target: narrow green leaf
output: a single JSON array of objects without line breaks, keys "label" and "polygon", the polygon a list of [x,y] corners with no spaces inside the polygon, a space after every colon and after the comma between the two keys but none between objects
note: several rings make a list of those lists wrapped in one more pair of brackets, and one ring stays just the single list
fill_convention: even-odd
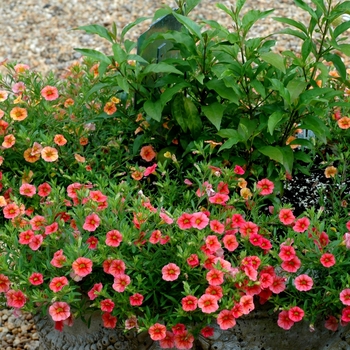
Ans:
[{"label": "narrow green leaf", "polygon": [[160,100],[158,100],[155,102],[148,100],[144,103],[144,105],[143,106],[146,113],[148,115],[153,119],[159,122],[161,121],[162,113],[164,106],[162,105]]},{"label": "narrow green leaf", "polygon": [[112,45],[112,48],[114,56],[115,61],[119,64],[127,60],[127,55],[126,53],[118,43],[116,43]]},{"label": "narrow green leaf", "polygon": [[308,5],[303,1],[301,0],[294,0],[295,4],[300,8],[308,12],[310,15],[314,20],[318,20],[318,18],[316,12]]},{"label": "narrow green leaf", "polygon": [[324,56],[325,60],[329,62],[329,61],[333,62],[333,63],[341,78],[344,82],[346,80],[346,76],[347,74],[345,65],[341,58],[338,55],[329,53]]},{"label": "narrow green leaf", "polygon": [[265,11],[255,10],[251,10],[249,11],[243,16],[242,21],[242,26],[245,32],[247,33],[250,29],[258,20],[266,17],[275,10],[272,10],[274,9]]},{"label": "narrow green leaf", "polygon": [[275,129],[275,128],[278,124],[283,118],[283,112],[281,111],[275,111],[275,112],[271,114],[268,120],[268,130],[272,136]]},{"label": "narrow green leaf", "polygon": [[301,51],[302,55],[303,62],[307,60],[309,56],[312,51],[313,47],[313,43],[311,39],[309,38],[308,38],[303,42]]},{"label": "narrow green leaf", "polygon": [[272,52],[268,52],[266,53],[261,53],[261,58],[266,62],[270,64],[284,73],[286,73],[285,63],[285,59],[279,54]]},{"label": "narrow green leaf", "polygon": [[255,89],[257,93],[261,95],[262,98],[265,98],[266,96],[266,90],[263,84],[259,81],[255,79],[250,82],[251,86]]},{"label": "narrow green leaf", "polygon": [[140,23],[141,23],[146,20],[150,19],[152,17],[140,17],[133,22],[125,26],[122,31],[121,34],[120,42],[123,42],[126,34],[129,30]]},{"label": "narrow green leaf", "polygon": [[343,33],[350,28],[350,21],[345,21],[347,22],[342,23],[336,27],[333,34],[335,39]]},{"label": "narrow green leaf", "polygon": [[215,102],[210,105],[201,107],[204,114],[209,120],[216,128],[218,130],[220,130],[221,122],[223,115],[223,113],[226,108],[226,107],[218,102]]},{"label": "narrow green leaf", "polygon": [[235,138],[239,137],[237,130],[233,129],[222,129],[216,134],[223,138]]},{"label": "narrow green leaf", "polygon": [[99,83],[95,85],[94,85],[85,96],[86,101],[93,93],[94,93],[101,90],[103,88],[110,85],[109,83]]},{"label": "narrow green leaf", "polygon": [[[233,19],[234,17],[234,15],[232,11],[228,9],[225,5],[221,3],[217,3],[216,6],[217,7],[222,10],[227,14]],[[239,10],[238,8],[239,4],[243,2],[242,7],[243,5],[245,1],[246,0],[238,0],[237,5],[236,3],[236,7],[238,10],[239,13],[241,8]]]},{"label": "narrow green leaf", "polygon": [[339,44],[337,48],[345,54],[345,55],[350,57],[350,44]]},{"label": "narrow green leaf", "polygon": [[191,20],[187,17],[179,14],[175,12],[173,12],[173,14],[178,21],[186,27],[189,31],[191,33],[200,39],[202,38],[201,31],[201,27],[195,22]]},{"label": "narrow green leaf", "polygon": [[87,33],[96,34],[101,37],[107,40],[112,43],[114,42],[114,40],[110,32],[104,27],[100,25],[95,24],[91,24],[93,25],[81,26],[73,29],[76,30],[83,30]]},{"label": "narrow green leaf", "polygon": [[295,20],[283,17],[273,17],[273,19],[279,22],[283,23],[288,24],[297,28],[306,34],[307,34],[307,29],[305,25],[303,23],[295,21]]},{"label": "narrow green leaf", "polygon": [[78,48],[74,48],[74,50],[81,53],[83,55],[92,58],[97,61],[104,62],[108,64],[111,64],[112,62],[110,58],[104,54],[96,50],[90,49]]},{"label": "narrow green leaf", "polygon": [[117,83],[120,88],[126,93],[129,93],[129,85],[127,79],[120,75],[117,75],[116,78]]},{"label": "narrow green leaf", "polygon": [[181,75],[184,73],[177,69],[173,66],[163,62],[161,62],[159,63],[150,64],[144,69],[143,73],[147,74],[150,73],[173,73]]},{"label": "narrow green leaf", "polygon": [[186,0],[186,6],[185,8],[186,12],[186,16],[202,1],[200,0]]},{"label": "narrow green leaf", "polygon": [[300,31],[294,30],[289,28],[285,28],[277,32],[277,34],[285,34],[294,36],[300,38],[301,40],[305,40],[309,37],[306,34]]},{"label": "narrow green leaf", "polygon": [[219,148],[218,152],[220,152],[225,149],[228,149],[233,148],[231,147],[235,145],[242,140],[240,138],[239,136],[237,132],[238,137],[230,138]]}]

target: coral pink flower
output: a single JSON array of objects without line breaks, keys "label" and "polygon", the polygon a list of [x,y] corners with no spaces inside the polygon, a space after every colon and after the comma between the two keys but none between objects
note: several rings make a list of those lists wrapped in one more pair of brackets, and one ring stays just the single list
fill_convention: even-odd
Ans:
[{"label": "coral pink flower", "polygon": [[54,233],[57,232],[58,228],[59,227],[57,222],[55,222],[49,225],[45,226],[45,235],[49,235]]},{"label": "coral pink flower", "polygon": [[43,160],[47,162],[53,162],[57,160],[58,158],[58,152],[55,148],[47,146],[43,148],[42,149],[40,153]]},{"label": "coral pink flower", "polygon": [[125,291],[126,287],[130,284],[131,280],[129,276],[125,274],[120,274],[116,276],[115,275],[113,286],[112,284],[112,288],[116,291],[120,293]]},{"label": "coral pink flower", "polygon": [[7,91],[1,90],[0,91],[0,102],[1,102],[5,101],[8,97],[8,95]]},{"label": "coral pink flower", "polygon": [[233,168],[235,169],[233,170],[235,174],[239,175],[243,175],[245,172],[245,171],[241,166],[237,165]]},{"label": "coral pink flower", "polygon": [[269,289],[264,289],[258,294],[259,298],[259,303],[262,305],[266,303],[270,298],[272,295],[272,291]]},{"label": "coral pink flower", "polygon": [[250,280],[255,281],[257,280],[257,273],[258,275],[257,271],[253,266],[247,265],[248,266],[243,266],[242,268],[244,272],[249,278]]},{"label": "coral pink flower", "polygon": [[147,145],[149,146],[143,146],[141,149],[140,155],[142,159],[148,162],[152,161],[155,158],[156,154],[151,145]]},{"label": "coral pink flower", "polygon": [[228,195],[229,193],[228,184],[221,181],[218,185],[217,188],[217,192],[221,194],[226,194]]},{"label": "coral pink flower", "polygon": [[31,240],[34,235],[34,231],[30,230],[28,230],[21,232],[19,235],[19,243],[22,244],[29,244]]},{"label": "coral pink flower", "polygon": [[36,231],[40,230],[44,227],[46,223],[46,219],[43,216],[37,215],[30,220],[30,224],[31,224],[33,230]]},{"label": "coral pink flower", "polygon": [[226,330],[231,328],[235,326],[236,325],[236,321],[231,311],[225,309],[220,312],[217,317],[217,322],[219,326],[222,330]]},{"label": "coral pink flower", "polygon": [[92,200],[96,202],[101,203],[105,202],[107,200],[107,196],[105,195],[100,191],[96,190],[97,191],[90,191],[89,196]]},{"label": "coral pink flower", "polygon": [[212,313],[216,311],[219,307],[219,306],[217,302],[217,298],[215,296],[208,294],[203,294],[198,300],[198,306],[202,311],[204,313]]},{"label": "coral pink flower", "polygon": [[273,282],[270,286],[269,288],[273,293],[278,294],[284,291],[286,287],[285,283],[285,279],[283,277],[275,276],[273,278]]},{"label": "coral pink flower", "polygon": [[304,312],[300,307],[296,306],[288,310],[288,317],[294,322],[298,322],[302,320],[304,316],[305,313]]},{"label": "coral pink flower", "polygon": [[245,222],[245,221],[241,214],[233,214],[232,218],[231,219],[231,226],[232,228],[237,227],[241,227]]},{"label": "coral pink flower", "polygon": [[256,233],[252,233],[251,235],[250,233],[249,240],[252,245],[260,247],[262,242],[263,236],[259,235],[261,234]]},{"label": "coral pink flower", "polygon": [[33,185],[26,183],[25,183],[21,185],[19,190],[20,194],[31,198],[32,197],[36,194],[36,187]]},{"label": "coral pink flower", "polygon": [[132,316],[125,320],[125,329],[129,330],[130,329],[136,328],[140,327],[138,325],[137,319],[135,315],[132,315]]},{"label": "coral pink flower", "polygon": [[209,222],[209,218],[202,212],[195,212],[197,213],[193,213],[191,217],[191,226],[200,230],[204,229],[208,224]]},{"label": "coral pink flower", "polygon": [[28,244],[30,248],[34,251],[38,250],[42,244],[43,242],[43,237],[40,233],[39,235],[35,235],[32,237],[31,238],[29,244]]},{"label": "coral pink flower", "polygon": [[61,134],[56,134],[54,137],[54,143],[58,145],[59,146],[63,146],[67,143],[67,139]]},{"label": "coral pink flower", "polygon": [[292,246],[288,245],[281,245],[279,254],[278,254],[280,258],[284,261],[288,261],[293,259],[294,258],[296,254],[295,250]]},{"label": "coral pink flower", "polygon": [[253,296],[249,295],[245,295],[240,298],[240,302],[239,302],[242,306],[244,315],[245,314],[249,314],[255,307],[253,299]]},{"label": "coral pink flower", "polygon": [[57,292],[62,290],[64,287],[64,286],[68,285],[68,280],[66,277],[62,276],[63,277],[54,277],[51,282],[50,281],[49,287],[53,292]]},{"label": "coral pink flower", "polygon": [[320,259],[321,264],[325,267],[328,268],[334,265],[335,265],[336,261],[334,255],[330,253],[326,253],[322,255]]},{"label": "coral pink flower", "polygon": [[105,299],[101,301],[100,306],[101,310],[105,312],[109,312],[109,313],[113,311],[115,304],[111,299]]},{"label": "coral pink flower", "polygon": [[52,86],[45,86],[41,91],[41,95],[44,99],[48,101],[52,101],[56,100],[59,96],[57,88]]},{"label": "coral pink flower", "polygon": [[167,224],[171,224],[175,221],[165,213],[161,212],[160,213],[159,215],[162,220],[163,221]]},{"label": "coral pink flower", "polygon": [[239,228],[240,234],[241,232],[242,237],[249,237],[252,233],[257,234],[259,228],[255,223],[248,221],[249,222],[244,222]]},{"label": "coral pink flower", "polygon": [[217,193],[212,196],[209,197],[209,202],[213,204],[225,205],[228,200],[229,200],[229,196],[227,194]]},{"label": "coral pink flower", "polygon": [[49,308],[49,313],[54,321],[63,321],[67,319],[68,319],[71,314],[69,305],[65,302],[54,302]]},{"label": "coral pink flower", "polygon": [[236,319],[240,317],[244,314],[244,310],[242,305],[239,303],[235,303],[235,304],[232,309],[231,311],[233,315]]},{"label": "coral pink flower", "polygon": [[310,224],[310,222],[308,218],[304,217],[297,220],[294,225],[293,228],[294,231],[297,232],[301,233],[307,230]]},{"label": "coral pink flower", "polygon": [[328,316],[328,317],[325,322],[325,328],[334,332],[337,331],[339,323],[339,321],[333,316]]},{"label": "coral pink flower", "polygon": [[289,330],[294,324],[294,322],[289,318],[289,314],[288,311],[283,311],[279,314],[277,322],[278,326],[286,330]]},{"label": "coral pink flower", "polygon": [[44,282],[43,277],[44,276],[40,273],[32,273],[30,277],[28,278],[29,282],[33,285],[39,285],[43,283]]},{"label": "coral pink flower", "polygon": [[105,312],[104,314],[103,312],[102,318],[103,324],[105,328],[110,328],[112,329],[116,327],[117,321],[117,317],[114,316],[107,312]]},{"label": "coral pink flower", "polygon": [[59,268],[63,267],[63,265],[66,261],[67,259],[65,255],[64,257],[63,250],[61,249],[54,253],[54,256],[50,263],[55,267]]},{"label": "coral pink flower", "polygon": [[149,242],[153,244],[157,244],[160,240],[162,236],[162,234],[160,230],[156,230],[152,232],[150,238],[149,237]]},{"label": "coral pink flower", "polygon": [[14,107],[10,112],[10,117],[14,120],[18,121],[22,121],[27,118],[28,114],[27,110],[24,108],[18,107]]},{"label": "coral pink flower", "polygon": [[26,297],[24,293],[22,291],[18,290],[17,291],[9,289],[6,293],[7,305],[10,307],[17,308],[21,308],[25,305],[26,301]]},{"label": "coral pink flower", "polygon": [[194,337],[194,336],[186,331],[186,332],[174,336],[174,342],[176,349],[190,349],[193,347]]},{"label": "coral pink flower", "polygon": [[193,268],[199,265],[199,259],[197,254],[191,254],[189,258],[187,258],[187,262],[189,266]]},{"label": "coral pink flower", "polygon": [[88,248],[92,250],[96,250],[97,248],[98,242],[98,238],[93,236],[90,236],[86,241],[87,245],[88,243]]},{"label": "coral pink flower", "polygon": [[223,239],[224,247],[231,252],[235,250],[238,246],[238,243],[235,235],[231,234],[228,234],[223,237]]},{"label": "coral pink flower", "polygon": [[166,336],[166,328],[164,325],[157,323],[153,324],[148,330],[149,336],[150,334],[151,339],[155,341],[164,339]]},{"label": "coral pink flower", "polygon": [[308,291],[312,288],[313,284],[313,282],[312,278],[305,274],[302,274],[295,278],[294,282],[295,284],[296,289],[300,291]]},{"label": "coral pink flower", "polygon": [[214,335],[214,328],[209,326],[207,326],[203,328],[200,332],[202,336],[206,338],[211,337]]},{"label": "coral pink flower", "polygon": [[67,188],[67,193],[68,197],[73,198],[71,199],[77,198],[77,191],[81,189],[82,189],[83,185],[79,183],[72,183],[74,184],[70,184]]},{"label": "coral pink flower", "polygon": [[205,241],[206,247],[210,252],[211,253],[215,253],[217,250],[221,248],[221,245],[217,237],[218,236],[212,235],[208,235],[210,236],[207,236]]},{"label": "coral pink flower", "polygon": [[87,216],[83,225],[83,229],[92,232],[94,231],[99,227],[100,223],[100,219],[97,214],[93,213]]},{"label": "coral pink flower", "polygon": [[192,220],[192,214],[184,213],[178,218],[177,223],[180,229],[184,230],[189,229],[192,227],[192,223],[191,218]]},{"label": "coral pink flower", "polygon": [[12,219],[16,217],[20,214],[20,208],[14,203],[9,203],[11,204],[7,204],[3,209],[3,213],[5,218],[8,219]]},{"label": "coral pink flower", "polygon": [[97,298],[98,296],[97,292],[98,293],[101,292],[101,291],[103,287],[102,283],[96,283],[88,293],[87,293],[90,300],[93,300]]},{"label": "coral pink flower", "polygon": [[122,241],[122,234],[117,230],[112,230],[106,233],[106,245],[114,247],[118,247]]},{"label": "coral pink flower", "polygon": [[210,227],[212,231],[216,233],[221,234],[224,232],[225,228],[225,226],[217,220],[214,220],[210,221]]},{"label": "coral pink flower", "polygon": [[192,311],[194,311],[197,307],[198,303],[198,299],[195,296],[189,295],[181,299],[182,309],[187,312]]},{"label": "coral pink flower", "polygon": [[186,332],[186,326],[183,324],[180,323],[176,324],[176,325],[172,327],[173,334],[175,335],[180,334],[184,334],[182,333]]},{"label": "coral pink flower", "polygon": [[81,277],[84,277],[88,275],[92,272],[92,268],[93,264],[91,260],[87,258],[83,257],[80,257],[74,261],[72,265],[72,268],[75,274]]},{"label": "coral pink flower", "polygon": [[224,273],[221,271],[216,269],[212,269],[207,273],[206,278],[209,284],[209,285],[216,286],[221,285],[224,281]]},{"label": "coral pink flower", "polygon": [[143,176],[148,177],[146,176],[150,176],[149,175],[154,173],[155,175],[155,169],[157,168],[157,164],[153,164],[152,166],[146,168],[143,174]]},{"label": "coral pink flower", "polygon": [[350,306],[345,307],[342,311],[341,320],[344,322],[350,322]]},{"label": "coral pink flower", "polygon": [[257,188],[261,190],[259,193],[261,195],[268,195],[272,193],[274,189],[274,183],[267,179],[263,179],[259,181],[258,182],[256,186],[257,186]]},{"label": "coral pink flower", "polygon": [[266,251],[270,250],[272,248],[272,244],[269,239],[268,239],[264,237],[261,239],[260,248]]},{"label": "coral pink flower", "polygon": [[283,261],[283,262],[281,265],[282,268],[286,271],[291,272],[289,273],[294,273],[300,268],[301,264],[301,262],[297,256],[296,256],[292,259],[287,261]]},{"label": "coral pink flower", "polygon": [[160,348],[165,349],[170,349],[174,348],[175,345],[174,340],[174,334],[172,332],[168,331],[166,331],[166,335],[164,339],[159,340],[159,344]]},{"label": "coral pink flower", "polygon": [[343,304],[349,306],[350,304],[350,289],[344,289],[340,294],[340,299]]},{"label": "coral pink flower", "polygon": [[264,288],[268,288],[272,285],[273,281],[273,276],[271,274],[265,273],[261,273],[259,280],[261,288],[266,289]]},{"label": "coral pink flower", "polygon": [[350,118],[345,116],[337,120],[337,125],[338,123],[339,128],[343,129],[347,129],[350,128]]},{"label": "coral pink flower", "polygon": [[295,219],[295,217],[291,209],[281,209],[279,213],[279,218],[281,222],[285,225],[289,225],[293,223]]},{"label": "coral pink flower", "polygon": [[138,293],[134,293],[136,294],[131,295],[129,298],[130,305],[135,306],[141,306],[143,302],[144,298],[144,296]]},{"label": "coral pink flower", "polygon": [[124,274],[126,267],[124,261],[117,259],[113,259],[115,260],[110,261],[110,265],[107,272],[105,273],[108,273],[115,277],[118,275],[123,274]]},{"label": "coral pink flower", "polygon": [[162,278],[166,281],[173,281],[177,279],[180,274],[180,269],[177,265],[173,263],[169,263],[162,268]]},{"label": "coral pink flower", "polygon": [[220,300],[223,296],[223,292],[222,287],[217,285],[218,286],[211,285],[205,289],[205,294],[209,294],[213,296],[218,300]]},{"label": "coral pink flower", "polygon": [[9,279],[6,275],[2,274],[0,274],[0,293],[6,293],[10,288],[10,284],[11,284]]}]

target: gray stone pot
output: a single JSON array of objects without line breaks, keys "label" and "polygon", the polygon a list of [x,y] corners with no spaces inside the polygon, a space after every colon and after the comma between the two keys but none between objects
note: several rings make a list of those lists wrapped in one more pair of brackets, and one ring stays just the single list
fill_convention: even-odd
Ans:
[{"label": "gray stone pot", "polygon": [[[340,327],[337,332],[332,332],[324,328],[323,324],[316,324],[314,332],[310,332],[308,323],[304,322],[296,323],[288,332],[277,326],[277,314],[269,315],[268,308],[264,307],[253,311],[248,315],[237,320],[236,326],[230,330],[224,331],[220,330],[218,326],[214,325],[215,331],[213,338],[206,338],[200,337],[196,342],[193,349],[198,350],[314,350],[350,350],[350,327]],[[159,346],[150,339],[147,333],[137,334],[133,332],[125,333],[121,330],[103,328],[99,314],[92,317],[90,328],[80,320],[75,320],[73,327],[65,326],[63,332],[56,331],[50,317],[46,318],[35,317],[36,324],[41,344],[40,350],[142,350],[161,350]]]}]

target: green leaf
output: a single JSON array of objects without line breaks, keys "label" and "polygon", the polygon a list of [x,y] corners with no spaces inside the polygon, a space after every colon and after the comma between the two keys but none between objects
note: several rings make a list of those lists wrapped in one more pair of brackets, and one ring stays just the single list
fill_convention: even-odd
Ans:
[{"label": "green leaf", "polygon": [[326,144],[327,142],[327,135],[329,138],[329,130],[327,127],[320,118],[317,117],[312,115],[308,115],[303,119],[301,124],[299,128],[313,131],[318,138],[324,143]]},{"label": "green leaf", "polygon": [[312,51],[313,47],[313,43],[311,39],[309,38],[308,38],[303,42],[302,46],[302,50],[301,51],[303,60],[306,61]]},{"label": "green leaf", "polygon": [[324,56],[325,60],[329,62],[329,61],[333,62],[333,63],[341,78],[344,82],[346,79],[346,74],[347,76],[345,64],[344,63],[340,57],[338,55],[329,53]]},{"label": "green leaf", "polygon": [[270,64],[284,73],[286,73],[285,64],[285,59],[279,54],[272,52],[268,52],[266,53],[261,53],[260,57],[266,62]]},{"label": "green leaf", "polygon": [[271,159],[279,163],[284,166],[285,170],[291,173],[292,171],[293,164],[294,158],[292,149],[288,146],[284,147],[264,146],[264,147],[257,148],[259,152],[267,156]]},{"label": "green leaf", "polygon": [[158,100],[155,102],[148,100],[144,103],[144,105],[143,106],[146,113],[153,119],[159,122],[161,121],[162,113],[164,107],[161,102],[162,101]]},{"label": "green leaf", "polygon": [[350,44],[341,44],[337,46],[337,50],[338,49],[344,53],[346,55],[350,57]]},{"label": "green leaf", "polygon": [[115,61],[119,64],[126,61],[127,59],[127,55],[126,53],[121,47],[118,43],[116,43],[112,45],[112,48],[114,56]]},{"label": "green leaf", "polygon": [[241,141],[240,135],[237,132],[237,136],[232,138],[230,138],[219,148],[218,152],[220,152],[225,149],[229,149],[233,147],[232,146],[236,145],[237,143]]},{"label": "green leaf", "polygon": [[221,121],[223,116],[223,113],[226,108],[226,107],[218,102],[215,102],[208,106],[203,106],[202,109],[203,113],[216,128],[218,130],[220,130]]},{"label": "green leaf", "polygon": [[263,12],[259,10],[251,10],[249,11],[243,16],[242,21],[242,26],[245,32],[247,33],[250,29],[258,20],[263,18],[267,16],[274,11],[273,9],[271,10],[263,11]]},{"label": "green leaf", "polygon": [[285,146],[279,148],[282,153],[283,157],[283,161],[282,165],[284,166],[285,170],[291,174],[292,172],[294,160],[294,153],[290,146]]},{"label": "green leaf", "polygon": [[294,30],[289,28],[285,28],[277,32],[277,34],[285,34],[294,36],[300,38],[302,40],[306,40],[308,38],[306,34],[300,31]]},{"label": "green leaf", "polygon": [[151,18],[152,17],[140,17],[133,22],[125,26],[122,31],[121,34],[120,42],[123,42],[126,34],[130,29],[142,22]]},{"label": "green leaf", "polygon": [[129,85],[127,79],[120,75],[117,75],[115,79],[116,79],[118,85],[125,93],[129,93]]},{"label": "green leaf", "polygon": [[185,121],[185,115],[184,100],[184,96],[181,94],[177,94],[174,99],[172,103],[172,113],[175,119],[180,126],[182,130],[186,133],[188,129],[187,124]]},{"label": "green leaf", "polygon": [[175,12],[173,12],[173,14],[178,21],[186,27],[189,31],[191,33],[200,39],[202,38],[201,31],[201,27],[195,22],[191,20],[187,17],[179,14]]},{"label": "green leaf", "polygon": [[281,81],[276,79],[270,79],[272,85],[272,89],[279,92],[279,93],[284,100],[289,106],[291,104],[290,99],[290,94],[288,90],[286,89]]},{"label": "green leaf", "polygon": [[240,136],[237,131],[238,130],[232,129],[222,129],[216,134],[223,138],[235,138],[240,137]]},{"label": "green leaf", "polygon": [[79,52],[83,55],[91,58],[97,61],[104,62],[108,64],[111,64],[112,62],[110,58],[104,54],[96,50],[90,49],[78,48],[74,48],[75,51]]},{"label": "green leaf", "polygon": [[265,98],[266,96],[266,91],[264,86],[260,81],[255,79],[250,82],[251,86],[255,89],[257,93],[261,95],[262,98]]},{"label": "green leaf", "polygon": [[295,20],[287,18],[281,17],[273,17],[273,19],[279,22],[283,23],[288,24],[297,28],[306,34],[307,34],[307,29],[305,25],[303,23],[295,21]]},{"label": "green leaf", "polygon": [[275,129],[275,128],[278,124],[283,118],[283,112],[281,111],[276,111],[270,115],[268,121],[268,130],[272,136]]},{"label": "green leaf", "polygon": [[229,100],[229,101],[234,103],[239,106],[239,102],[238,97],[232,89],[228,88],[225,84],[223,80],[214,79],[206,83],[206,85],[209,89],[213,90],[219,94],[222,97]]},{"label": "green leaf", "polygon": [[101,90],[103,88],[110,85],[109,83],[99,83],[95,85],[94,85],[85,96],[85,101],[94,93]]},{"label": "green leaf", "polygon": [[244,142],[246,142],[252,135],[256,129],[258,122],[257,120],[253,119],[251,120],[247,118],[241,118],[240,121],[238,128],[238,130],[237,130]]},{"label": "green leaf", "polygon": [[173,73],[181,75],[184,73],[177,69],[173,66],[163,62],[161,62],[159,63],[150,64],[144,69],[143,73],[147,74],[150,73]]},{"label": "green leaf", "polygon": [[186,16],[202,1],[200,0],[186,0],[186,6],[185,8],[186,12]]},{"label": "green leaf", "polygon": [[342,23],[336,27],[333,34],[335,39],[340,35],[350,28],[350,21],[345,21],[347,22]]},{"label": "green leaf", "polygon": [[299,80],[291,80],[287,85],[287,90],[289,91],[291,103],[292,103],[298,99],[300,95],[308,85],[306,82]]},{"label": "green leaf", "polygon": [[296,160],[299,160],[305,163],[311,163],[312,161],[311,157],[307,154],[306,153],[301,151],[298,151],[294,153],[294,156]]},{"label": "green leaf", "polygon": [[160,99],[163,105],[164,105],[169,101],[171,100],[174,95],[184,88],[191,86],[186,82],[182,82],[182,83],[175,84],[172,88],[169,88],[164,91],[160,96]]},{"label": "green leaf", "polygon": [[184,107],[185,111],[186,119],[185,118],[189,130],[190,130],[192,137],[197,138],[200,134],[202,130],[202,122],[197,109],[195,105],[191,99],[189,98],[184,98]]},{"label": "green leaf", "polygon": [[91,24],[93,25],[81,26],[73,29],[76,30],[83,30],[87,33],[96,34],[112,43],[114,42],[114,39],[110,32],[104,27],[100,25],[95,24]]},{"label": "green leaf", "polygon": [[302,9],[308,12],[313,19],[317,21],[318,19],[316,12],[308,5],[303,1],[301,0],[294,0],[295,4]]}]

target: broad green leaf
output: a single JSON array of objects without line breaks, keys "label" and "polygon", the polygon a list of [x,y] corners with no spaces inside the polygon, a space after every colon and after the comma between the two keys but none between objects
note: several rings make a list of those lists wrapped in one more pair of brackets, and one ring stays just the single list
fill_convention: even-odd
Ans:
[{"label": "broad green leaf", "polygon": [[200,39],[202,38],[201,31],[201,27],[195,22],[186,17],[175,12],[173,12],[173,14],[177,20],[187,28],[193,35],[198,36],[196,37]]},{"label": "broad green leaf", "polygon": [[347,22],[342,23],[336,27],[333,34],[335,39],[340,35],[350,28],[350,21],[345,21]]},{"label": "broad green leaf", "polygon": [[163,62],[159,62],[161,63],[150,64],[144,69],[143,73],[147,74],[150,73],[173,73],[181,75],[184,73],[177,69],[173,66]]},{"label": "broad green leaf", "polygon": [[128,60],[133,60],[137,62],[139,62],[143,64],[148,64],[149,62],[147,61],[142,57],[136,54],[129,54],[127,57]]},{"label": "broad green leaf", "polygon": [[200,0],[186,0],[186,6],[185,8],[186,12],[186,16],[202,1]]},{"label": "broad green leaf", "polygon": [[259,152],[265,155],[271,159],[281,164],[283,164],[283,154],[281,150],[279,148],[271,146],[265,146],[258,149]]},{"label": "broad green leaf", "polygon": [[238,130],[232,129],[222,129],[217,133],[220,137],[225,138],[236,138],[240,137],[237,131]]},{"label": "broad green leaf", "polygon": [[101,90],[103,88],[107,86],[111,86],[110,85],[109,83],[99,83],[95,85],[94,85],[85,96],[85,100],[86,100],[94,93]]},{"label": "broad green leaf", "polygon": [[120,88],[126,93],[129,93],[129,85],[127,79],[120,75],[117,75],[116,78],[117,83]]},{"label": "broad green leaf", "polygon": [[221,121],[223,116],[223,113],[226,108],[226,107],[218,102],[215,102],[208,106],[203,106],[202,109],[203,113],[216,128],[218,130],[220,130]]},{"label": "broad green leaf", "polygon": [[283,118],[283,112],[281,111],[276,111],[270,115],[268,121],[268,130],[272,136],[275,129],[275,128],[278,124]]},{"label": "broad green leaf", "polygon": [[114,39],[110,32],[104,27],[100,25],[95,24],[91,24],[93,25],[81,26],[73,29],[76,30],[83,30],[87,33],[96,34],[101,37],[107,40],[112,43],[114,42]]},{"label": "broad green leaf", "polygon": [[148,115],[153,119],[159,122],[161,121],[163,106],[160,100],[158,100],[155,102],[148,100],[144,103],[144,105],[143,106],[146,113]]},{"label": "broad green leaf", "polygon": [[225,149],[229,149],[233,147],[232,146],[236,145],[237,143],[241,141],[239,134],[237,133],[238,136],[233,138],[229,138],[219,149],[218,152],[220,152]]},{"label": "broad green leaf", "polygon": [[285,64],[285,59],[279,54],[272,52],[268,52],[266,53],[261,53],[260,57],[266,62],[270,64],[284,73],[286,73]]},{"label": "broad green leaf", "polygon": [[266,90],[264,86],[260,81],[255,79],[250,82],[251,86],[255,89],[257,93],[261,95],[262,98],[265,98],[266,96]]},{"label": "broad green leaf", "polygon": [[197,108],[193,102],[190,98],[184,98],[185,119],[186,122],[189,130],[190,130],[192,137],[196,138],[197,137],[199,136],[202,130],[202,122],[198,112]]},{"label": "broad green leaf", "polygon": [[256,129],[258,122],[257,120],[253,119],[251,120],[247,118],[241,118],[240,121],[238,128],[238,132],[241,136],[244,142],[246,142],[252,135]]},{"label": "broad green leaf", "polygon": [[341,44],[336,47],[346,55],[350,57],[350,44]]},{"label": "broad green leaf", "polygon": [[316,12],[308,5],[303,1],[301,0],[294,0],[295,4],[302,9],[308,12],[313,19],[317,21],[318,19]]},{"label": "broad green leaf", "polygon": [[133,22],[125,26],[122,31],[121,34],[120,42],[123,42],[126,34],[130,29],[142,22],[151,18],[152,17],[140,17]]},{"label": "broad green leaf", "polygon": [[303,92],[307,85],[307,83],[303,81],[299,80],[291,80],[287,85],[287,90],[289,91],[291,103],[292,103],[299,98],[300,94]]},{"label": "broad green leaf", "polygon": [[206,85],[209,89],[213,90],[218,93],[221,97],[227,99],[231,102],[236,103],[234,104],[239,105],[239,102],[238,97],[233,90],[227,87],[223,81],[223,80],[214,79],[206,83]]},{"label": "broad green leaf", "polygon": [[302,50],[301,51],[303,60],[306,61],[308,58],[311,52],[312,52],[313,46],[314,45],[312,40],[309,38],[308,38],[303,42],[302,46]]},{"label": "broad green leaf", "polygon": [[283,23],[288,24],[297,28],[306,34],[307,34],[307,29],[305,25],[303,23],[295,21],[295,20],[283,17],[273,17],[273,19],[279,22]]},{"label": "broad green leaf", "polygon": [[274,11],[273,9],[271,10],[264,11],[256,10],[250,10],[243,16],[242,21],[242,26],[245,32],[247,33],[250,29],[258,20],[268,16],[268,15]]},{"label": "broad green leaf", "polygon": [[186,133],[188,129],[187,124],[185,121],[185,115],[184,100],[184,96],[181,94],[177,94],[174,99],[172,103],[172,113],[175,119],[180,126],[182,130]]},{"label": "broad green leaf", "polygon": [[279,92],[281,97],[285,100],[285,102],[289,105],[291,104],[290,99],[290,95],[288,90],[286,89],[281,81],[276,79],[270,79],[272,85],[272,89]]},{"label": "broad green leaf", "polygon": [[173,98],[173,96],[181,90],[187,87],[189,87],[189,85],[187,82],[184,82],[176,84],[171,88],[166,89],[166,90],[161,94],[160,99],[163,105],[164,105]]},{"label": "broad green leaf", "polygon": [[341,58],[338,55],[329,53],[324,56],[325,60],[329,62],[329,61],[333,62],[333,63],[341,78],[344,82],[346,80],[346,76],[347,74],[345,65]]},{"label": "broad green leaf", "polygon": [[127,55],[126,53],[121,47],[118,43],[116,43],[112,45],[112,48],[114,56],[115,61],[119,64],[127,60]]},{"label": "broad green leaf", "polygon": [[309,115],[303,119],[301,124],[299,128],[313,131],[315,134],[322,142],[326,144],[327,142],[327,136],[329,136],[329,131],[328,129],[321,119],[315,116]]},{"label": "broad green leaf", "polygon": [[291,174],[292,172],[294,160],[294,153],[291,147],[289,146],[284,146],[286,147],[281,147],[279,148],[283,156],[283,160],[282,165],[284,166],[285,170]]},{"label": "broad green leaf", "polygon": [[145,135],[143,133],[142,135],[138,135],[135,139],[133,145],[133,155],[136,155],[141,147],[144,141],[144,139]]},{"label": "broad green leaf", "polygon": [[296,160],[299,160],[305,163],[310,163],[312,162],[312,158],[307,154],[306,153],[301,151],[298,151],[294,153],[294,156]]},{"label": "broad green leaf", "polygon": [[110,58],[104,54],[96,50],[90,49],[78,48],[74,48],[75,51],[79,52],[83,55],[91,58],[97,61],[104,62],[108,64],[111,64],[112,62]]}]

